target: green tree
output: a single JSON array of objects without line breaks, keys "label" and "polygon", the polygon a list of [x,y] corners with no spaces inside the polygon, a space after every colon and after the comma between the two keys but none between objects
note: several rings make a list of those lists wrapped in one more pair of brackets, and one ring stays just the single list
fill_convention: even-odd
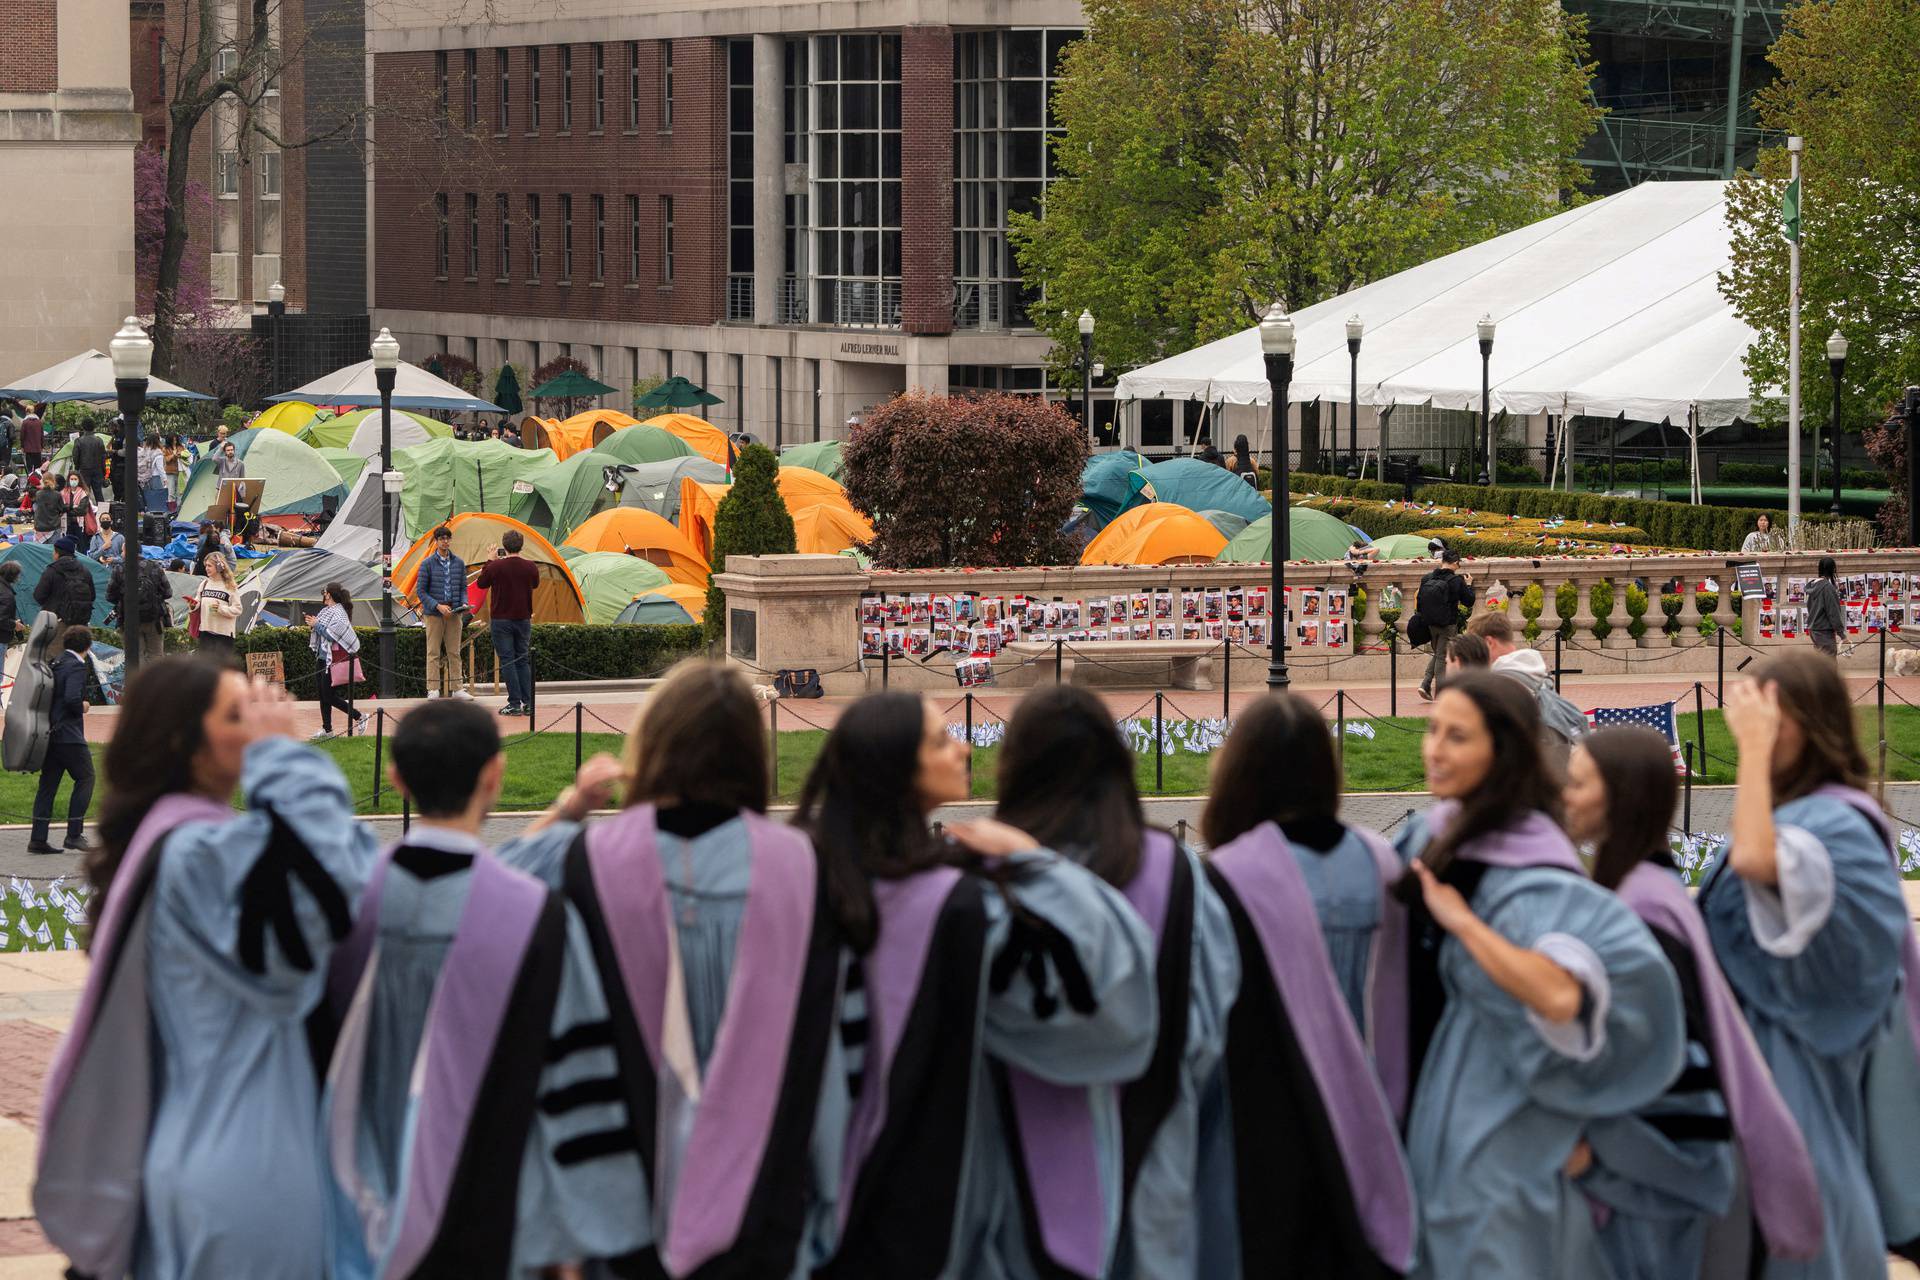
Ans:
[{"label": "green tree", "polygon": [[[1843,385],[1842,426],[1857,439],[1844,446],[1847,466],[1863,463],[1857,432],[1884,419],[1904,386],[1920,382],[1920,120],[1920,84],[1913,75],[1913,50],[1920,45],[1920,6],[1907,0],[1833,0],[1789,8],[1783,33],[1768,55],[1779,76],[1754,96],[1761,125],[1805,138],[1802,166],[1802,420],[1825,428],[1832,398],[1825,340],[1837,327],[1850,344]],[[1745,364],[1752,384],[1776,397],[1759,402],[1763,421],[1785,422],[1784,388],[1788,381],[1789,247],[1782,233],[1781,201],[1790,163],[1783,145],[1762,150],[1756,170],[1738,175],[1728,189],[1732,263],[1720,276],[1722,293],[1758,334]]]},{"label": "green tree", "polygon": [[1069,49],[1052,108],[1064,131],[1053,147],[1059,179],[1047,192],[1044,218],[1016,206],[1009,222],[1023,273],[1047,298],[1033,318],[1057,340],[1055,360],[1063,371],[1078,349],[1072,317],[1089,308],[1097,318],[1096,348],[1108,368],[1134,366],[1244,328],[1277,298],[1295,309],[1556,212],[1584,177],[1573,157],[1594,124],[1582,20],[1536,0],[1492,0],[1466,7],[1433,0],[1087,0],[1088,37]]},{"label": "green tree", "polygon": [[756,444],[743,447],[736,456],[734,483],[716,508],[706,608],[703,624],[709,644],[724,639],[726,615],[724,593],[713,581],[714,572],[724,571],[728,555],[792,554],[797,550],[793,520],[775,484],[778,460],[769,448]]}]

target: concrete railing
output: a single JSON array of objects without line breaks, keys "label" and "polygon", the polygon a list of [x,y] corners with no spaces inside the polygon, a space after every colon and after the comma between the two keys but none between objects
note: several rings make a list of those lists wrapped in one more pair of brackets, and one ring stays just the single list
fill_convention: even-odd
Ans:
[{"label": "concrete railing", "polygon": [[[981,570],[867,571],[845,556],[732,556],[716,581],[728,597],[727,654],[763,681],[782,668],[816,669],[830,692],[856,692],[880,685],[883,661],[863,639],[861,602],[936,597],[1080,603],[1078,626],[1021,630],[1018,640],[1055,642],[1052,655],[1017,659],[1009,651],[994,660],[994,682],[1014,686],[1052,680],[1059,655],[1074,657],[1076,677],[1094,683],[1157,685],[1174,682],[1149,661],[1126,659],[1126,642],[1071,634],[1090,631],[1086,602],[1171,592],[1177,625],[1181,593],[1240,590],[1243,600],[1271,585],[1271,567],[1260,563],[1151,567],[1079,566]],[[1778,609],[1793,608],[1789,584],[1814,577],[1820,554],[1781,553],[1744,557],[1721,554],[1473,559],[1464,562],[1482,609],[1496,599],[1519,631],[1526,627],[1524,598],[1529,587],[1541,587],[1538,644],[1551,644],[1562,585],[1572,587],[1569,645],[1587,674],[1683,673],[1715,670],[1721,644],[1756,652],[1809,641],[1802,627],[1789,637],[1773,612],[1771,635],[1762,635],[1762,596],[1746,595],[1740,637],[1731,635],[1736,565],[1753,564]],[[1310,592],[1323,612],[1339,592],[1349,593],[1347,643],[1334,648],[1290,644],[1287,661],[1296,682],[1317,683],[1417,678],[1404,630],[1420,580],[1434,565],[1423,561],[1373,563],[1358,577],[1343,562],[1289,563],[1285,580],[1297,609]],[[1863,615],[1855,641],[1874,638],[1872,606],[1885,607],[1894,626],[1920,615],[1920,549],[1833,552],[1842,584],[1855,579]],[[1249,626],[1237,641],[1228,618],[1206,635],[1222,647],[1217,677],[1238,686],[1259,679],[1269,661],[1264,630]],[[884,661],[890,685],[955,688],[955,653],[890,654]],[[1649,594],[1642,637],[1631,636],[1627,587],[1641,585]],[[1667,631],[1660,590],[1673,581],[1682,586],[1675,630]],[[1842,664],[1866,670],[1878,659],[1863,647]],[[1611,586],[1601,594],[1606,636],[1596,637],[1595,587]],[[1695,591],[1705,582],[1720,588],[1705,614]],[[1397,590],[1403,607],[1393,621],[1382,614]],[[1710,642],[1716,629],[1729,632],[1724,641]]]}]

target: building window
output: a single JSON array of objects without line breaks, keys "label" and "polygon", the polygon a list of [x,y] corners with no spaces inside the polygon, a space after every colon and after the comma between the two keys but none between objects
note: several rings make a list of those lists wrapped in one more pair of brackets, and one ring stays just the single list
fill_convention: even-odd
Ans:
[{"label": "building window", "polygon": [[661,196],[660,200],[662,228],[660,283],[671,285],[674,279],[674,252],[675,248],[674,201],[672,196]]},{"label": "building window", "polygon": [[528,227],[527,249],[529,258],[528,281],[539,282],[541,269],[540,262],[542,248],[541,235],[540,200],[539,195],[527,195],[526,200]]},{"label": "building window", "polygon": [[591,205],[593,224],[593,247],[592,278],[596,283],[605,281],[606,236],[605,199],[603,195],[594,195],[591,199]]},{"label": "building window", "polygon": [[755,261],[754,192],[754,73],[752,41],[741,39],[727,42],[728,97],[728,268],[726,320],[751,321],[754,316]]},{"label": "building window", "polygon": [[435,78],[437,111],[439,119],[443,121],[450,115],[448,56],[445,51],[435,51]]},{"label": "building window", "polygon": [[573,228],[573,208],[571,195],[563,194],[558,197],[560,221],[560,263],[558,280],[562,283],[570,283],[572,278]]},{"label": "building window", "polygon": [[465,85],[466,102],[465,109],[465,122],[468,128],[477,127],[479,115],[478,60],[477,50],[467,50],[464,57]]},{"label": "building window", "polygon": [[1005,233],[1009,213],[1038,213],[1053,169],[1049,104],[1063,51],[1082,32],[1056,29],[983,31],[956,34],[954,49],[954,229],[955,327],[997,329],[1030,326],[1028,310],[1034,296],[1024,288]]},{"label": "building window", "polygon": [[631,130],[638,130],[641,92],[640,59],[640,46],[638,41],[628,41],[627,46],[628,74],[626,129]]},{"label": "building window", "polygon": [[508,50],[503,48],[496,51],[497,86],[498,90],[496,131],[503,134],[509,130],[510,122],[510,59]]},{"label": "building window", "polygon": [[448,275],[450,251],[450,232],[448,214],[448,200],[446,194],[440,193],[434,197],[436,228],[436,246],[435,253],[436,275],[438,279],[444,280]]},{"label": "building window", "polygon": [[480,221],[478,195],[470,193],[465,196],[466,232],[466,256],[465,275],[468,280],[476,280],[479,274],[480,252]]},{"label": "building window", "polygon": [[541,108],[541,49],[537,46],[527,48],[529,76],[528,109],[528,132],[537,134],[541,126],[540,114]]},{"label": "building window", "polygon": [[564,45],[560,47],[560,61],[561,71],[560,94],[559,131],[567,132],[571,131],[573,100],[573,65],[572,46]]},{"label": "building window", "polygon": [[277,199],[281,196],[281,171],[282,157],[279,151],[262,151],[255,156],[258,175],[258,198],[270,200]]},{"label": "building window", "polygon": [[629,282],[637,285],[641,278],[641,246],[640,197],[630,194],[626,198],[629,227]]},{"label": "building window", "polygon": [[597,43],[593,48],[593,87],[592,130],[596,132],[603,131],[605,124],[605,46]]},{"label": "building window", "polygon": [[901,227],[901,100],[899,46],[897,34],[814,36],[806,68],[810,75],[811,129],[808,133],[810,182],[807,214],[809,218],[814,288],[813,322],[839,325],[892,327],[900,324]]},{"label": "building window", "polygon": [[506,194],[498,194],[496,198],[496,213],[498,224],[497,263],[496,278],[503,283],[509,278],[511,267],[511,230],[509,198]]},{"label": "building window", "polygon": [[673,45],[671,41],[665,41],[663,45],[663,66],[661,78],[661,116],[660,131],[669,132],[673,129],[674,76]]},{"label": "building window", "polygon": [[239,191],[239,151],[230,149],[219,152],[217,166],[216,178],[217,194],[224,198],[237,198]]}]

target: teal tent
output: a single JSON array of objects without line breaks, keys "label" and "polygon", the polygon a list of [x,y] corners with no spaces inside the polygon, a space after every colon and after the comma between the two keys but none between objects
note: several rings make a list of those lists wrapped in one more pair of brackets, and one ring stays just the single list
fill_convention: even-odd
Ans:
[{"label": "teal tent", "polygon": [[1216,465],[1193,458],[1178,458],[1144,465],[1129,480],[1138,496],[1120,509],[1148,500],[1175,503],[1194,511],[1225,510],[1254,521],[1271,512],[1270,504],[1255,488],[1236,475]]},{"label": "teal tent", "polygon": [[669,597],[651,594],[643,594],[631,600],[621,611],[615,621],[625,624],[688,624],[694,621],[692,615],[679,603]]},{"label": "teal tent", "polygon": [[687,477],[701,483],[725,484],[727,480],[725,469],[720,465],[696,455],[636,466],[624,473],[619,505],[639,507],[649,510],[676,524],[679,520],[681,480]]},{"label": "teal tent", "polygon": [[1128,484],[1128,476],[1142,465],[1142,456],[1128,449],[1094,455],[1083,468],[1081,505],[1085,506],[1093,517],[1095,533],[1131,505],[1132,497]]},{"label": "teal tent", "polygon": [[576,454],[531,477],[534,493],[530,504],[521,518],[557,545],[577,526],[599,512],[619,503],[619,494],[607,488],[607,469],[624,465],[617,459],[601,450],[588,450]]},{"label": "teal tent", "polygon": [[1213,509],[1196,512],[1210,523],[1224,536],[1231,539],[1244,530],[1250,522],[1248,518],[1235,512]]},{"label": "teal tent", "polygon": [[[1289,511],[1289,552],[1292,560],[1340,561],[1356,535],[1348,525],[1326,512],[1311,508],[1291,507]],[[1272,554],[1272,517],[1267,515],[1250,522],[1243,531],[1233,537],[1216,558],[1217,562],[1257,563],[1270,561]]]},{"label": "teal tent", "polygon": [[592,552],[567,559],[566,563],[580,587],[585,603],[586,621],[590,623],[613,623],[633,600],[652,588],[669,584],[672,580],[664,570],[638,557],[619,552]]},{"label": "teal tent", "polygon": [[[279,429],[255,429],[241,431],[228,438],[238,456],[244,460],[246,478],[264,480],[259,515],[310,514],[320,511],[327,495],[342,501],[349,490],[332,464],[313,446]],[[202,519],[220,494],[214,458],[209,456],[194,464],[184,485],[177,518],[190,521]]]},{"label": "teal tent", "polygon": [[[17,616],[20,622],[30,626],[42,610],[33,597],[33,591],[47,567],[55,557],[51,545],[38,543],[21,543],[0,551],[0,564],[11,561],[21,564],[21,576],[13,586]],[[87,569],[95,584],[95,599],[89,625],[102,626],[110,613],[106,597],[111,573],[107,567],[87,556],[81,554],[78,559]]]},{"label": "teal tent", "polygon": [[796,466],[815,470],[837,481],[843,481],[842,441],[833,440],[801,444],[789,447],[779,454],[780,466]]},{"label": "teal tent", "polygon": [[623,463],[636,465],[666,461],[694,455],[694,451],[685,440],[658,427],[640,424],[617,429],[593,447]]},{"label": "teal tent", "polygon": [[497,440],[463,441],[452,438],[437,438],[395,454],[395,468],[406,475],[401,497],[407,530],[426,531],[455,514],[485,511],[520,518],[532,506],[534,493],[515,493],[516,482],[530,480],[557,464],[552,450],[520,450]]}]

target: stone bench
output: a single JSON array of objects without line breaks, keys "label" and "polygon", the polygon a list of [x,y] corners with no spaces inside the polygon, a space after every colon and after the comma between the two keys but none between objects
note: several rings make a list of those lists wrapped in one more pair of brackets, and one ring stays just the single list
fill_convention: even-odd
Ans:
[{"label": "stone bench", "polygon": [[[1059,677],[1063,683],[1119,684],[1140,673],[1123,670],[1130,665],[1137,668],[1143,663],[1167,670],[1173,688],[1188,690],[1212,690],[1215,659],[1223,653],[1222,642],[1215,640],[1111,640],[1103,641],[1066,642],[1058,647]],[[1010,642],[1002,651],[1008,660],[1033,663],[1039,673],[1035,683],[1046,683],[1050,673],[1046,669],[1056,656],[1056,641],[1049,639],[1032,639]],[[1077,679],[1084,666],[1086,680]]]}]

